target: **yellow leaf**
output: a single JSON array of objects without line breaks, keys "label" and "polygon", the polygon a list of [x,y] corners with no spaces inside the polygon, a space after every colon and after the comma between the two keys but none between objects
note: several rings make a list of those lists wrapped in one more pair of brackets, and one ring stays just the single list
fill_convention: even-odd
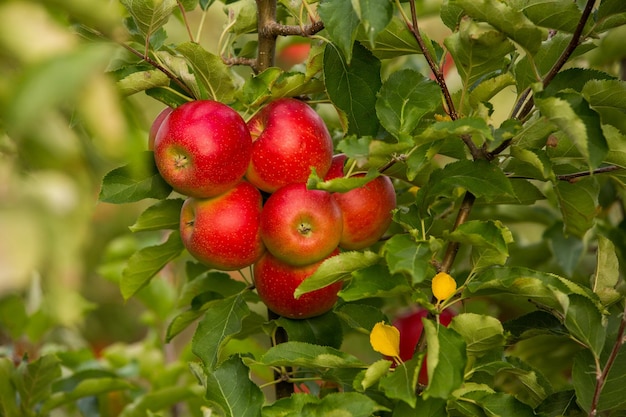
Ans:
[{"label": "yellow leaf", "polygon": [[370,342],[373,349],[382,354],[390,357],[399,358],[399,351],[400,335],[399,330],[395,327],[379,321],[373,328],[370,334]]},{"label": "yellow leaf", "polygon": [[455,293],[457,288],[455,280],[448,274],[444,272],[439,272],[432,280],[432,290],[433,294],[438,301],[444,300],[448,298]]}]

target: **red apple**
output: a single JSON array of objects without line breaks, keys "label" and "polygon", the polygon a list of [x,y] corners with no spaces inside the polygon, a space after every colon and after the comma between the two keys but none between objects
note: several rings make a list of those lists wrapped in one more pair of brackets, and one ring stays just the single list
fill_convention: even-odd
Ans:
[{"label": "red apple", "polygon": [[293,98],[280,98],[266,105],[247,122],[253,141],[251,160],[246,175],[247,179],[254,185],[262,190],[270,193],[287,184],[306,182],[311,172],[311,168],[315,168],[318,175],[323,178],[329,169],[333,153],[333,141],[323,120],[308,104]]},{"label": "red apple", "polygon": [[242,178],[250,161],[252,142],[251,137],[244,120],[235,110],[222,103],[210,100],[199,100],[186,103],[173,110],[163,122],[157,133],[154,144],[154,156],[157,167],[164,180],[170,184],[175,191],[188,196],[200,198],[214,197],[225,192],[237,184]]},{"label": "red apple", "polygon": [[[312,292],[304,294],[298,299],[294,298],[294,292],[301,282],[313,274],[324,260],[304,266],[293,266],[279,260],[268,251],[255,263],[253,271],[256,289],[261,300],[273,312],[281,316],[294,319],[303,319],[320,315],[332,309],[338,298],[337,292],[342,288],[342,282],[340,281]],[[336,250],[329,257],[340,253]]]},{"label": "red apple", "polygon": [[331,164],[329,170],[323,180],[329,180],[344,177],[344,169],[345,163],[347,159],[347,155],[340,153],[342,154],[337,154],[332,157]]},{"label": "red apple", "polygon": [[[381,175],[362,186],[343,193],[334,193],[333,196],[339,204],[342,213],[343,221],[342,235],[339,245],[342,249],[353,250],[363,249],[377,242],[389,227],[392,221],[392,211],[396,206],[396,197],[393,185],[389,177]],[[357,174],[358,177],[365,174]]]},{"label": "red apple", "polygon": [[285,70],[289,69],[295,65],[305,62],[311,50],[311,44],[307,41],[298,41],[286,45],[280,48],[276,56],[276,62],[279,67]]},{"label": "red apple", "polygon": [[261,235],[267,250],[280,260],[291,265],[307,265],[318,261],[324,258],[337,248],[341,237],[342,225],[342,216],[339,206],[330,193],[322,190],[308,190],[305,183],[293,183],[282,187],[270,196],[265,203],[261,216]]},{"label": "red apple", "polygon": [[260,191],[245,181],[242,181],[225,193],[213,198],[206,199],[188,198],[183,204],[180,219],[180,228],[181,238],[185,247],[191,255],[211,268],[223,270],[237,270],[252,265],[265,252],[260,235],[260,221],[262,206],[262,198]]},{"label": "red apple", "polygon": [[166,117],[174,110],[170,107],[166,107],[158,114],[151,125],[149,130],[148,143],[148,149],[153,150],[155,138],[158,131]]},{"label": "red apple", "polygon": [[[396,318],[392,324],[400,331],[400,358],[404,361],[410,360],[413,356],[423,330],[423,324],[422,319],[427,317],[428,311],[424,309],[417,309],[401,315]],[[442,311],[439,317],[440,324],[444,326],[448,326],[455,314],[452,310],[447,309]],[[421,366],[418,380],[420,384],[427,385],[428,381],[427,367],[425,358]]]}]

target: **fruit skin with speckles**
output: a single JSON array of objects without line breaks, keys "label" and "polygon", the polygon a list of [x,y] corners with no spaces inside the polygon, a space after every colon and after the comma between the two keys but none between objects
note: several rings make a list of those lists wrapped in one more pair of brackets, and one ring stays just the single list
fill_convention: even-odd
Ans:
[{"label": "fruit skin with speckles", "polygon": [[148,141],[148,149],[153,151],[154,146],[154,142],[156,138],[158,131],[166,117],[174,110],[170,107],[166,107],[160,111],[153,121],[151,125],[149,130]]},{"label": "fruit skin with speckles", "polygon": [[251,160],[246,174],[247,179],[254,185],[265,192],[272,193],[286,184],[302,182],[306,182],[311,172],[311,168],[315,168],[317,174],[321,177],[325,176],[330,166],[333,153],[333,141],[323,120],[310,105],[293,98],[281,98],[271,102],[265,106],[248,121],[248,125],[253,141]]},{"label": "fruit skin with speckles", "polygon": [[229,271],[241,269],[250,266],[261,257],[265,250],[260,234],[260,220],[262,208],[262,196],[258,189],[247,182],[242,181],[229,191],[216,197],[207,199],[187,198],[183,204],[180,217],[180,229],[181,239],[188,252],[198,260],[212,268]]},{"label": "fruit skin with speckles", "polygon": [[304,183],[293,183],[282,187],[272,194],[265,203],[261,216],[261,235],[267,250],[280,260],[292,265],[307,265],[318,261],[324,258],[337,248],[341,236],[342,226],[342,216],[339,206],[330,193],[325,191],[308,189]]},{"label": "fruit skin with speckles", "polygon": [[191,197],[204,198],[213,197],[225,192],[237,184],[243,177],[250,161],[252,146],[252,140],[245,121],[234,109],[222,103],[210,100],[198,100],[183,104],[172,111],[159,128],[154,143],[154,159],[161,176],[177,192]]},{"label": "fruit skin with speckles", "polygon": [[[372,245],[380,239],[389,227],[392,221],[392,211],[396,206],[396,194],[392,183],[388,176],[381,175],[362,186],[343,193],[333,193],[333,196],[338,203],[342,213],[343,222],[342,233],[339,245],[342,249],[355,250],[363,249]],[[362,176],[365,174],[357,174],[354,176]]]},{"label": "fruit skin with speckles", "polygon": [[[254,276],[256,289],[260,298],[271,311],[281,316],[294,319],[301,319],[313,317],[323,314],[331,310],[338,298],[337,294],[342,285],[341,281],[303,295],[297,299],[292,296],[296,288],[307,278],[315,272],[324,259],[312,264],[303,266],[293,266],[279,260],[268,251],[254,264]],[[339,253],[338,248],[328,256],[333,256]]]}]

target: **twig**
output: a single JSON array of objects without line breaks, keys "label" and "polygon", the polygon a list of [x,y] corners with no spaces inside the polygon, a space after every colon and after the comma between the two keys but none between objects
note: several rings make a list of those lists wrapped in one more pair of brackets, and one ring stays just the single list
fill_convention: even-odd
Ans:
[{"label": "twig", "polygon": [[601,372],[599,372],[596,378],[596,384],[590,407],[589,417],[595,417],[598,411],[597,409],[601,393],[607,380],[608,375],[622,347],[626,342],[626,338],[625,334],[626,330],[626,303],[625,306],[618,331],[617,338],[605,365]]},{"label": "twig", "polygon": [[[466,193],[460,207],[452,230],[456,230],[461,225],[466,222],[468,218],[476,198],[472,193],[466,191]],[[459,242],[451,241],[448,245],[443,259],[441,265],[441,271],[449,273],[459,248]]]},{"label": "twig", "polygon": [[278,36],[301,36],[308,37],[314,35],[324,29],[324,24],[320,19],[308,25],[303,26],[289,25],[285,25],[275,22],[272,23],[263,28],[271,34]]},{"label": "twig", "polygon": [[609,165],[611,166],[601,167],[592,171],[585,171],[568,174],[558,175],[556,178],[559,180],[568,182],[573,183],[579,180],[580,178],[596,174],[600,174],[605,173],[616,171],[624,169],[622,167],[614,165]]},{"label": "twig", "polygon": [[[587,0],[587,2],[580,19],[569,43],[555,63],[544,78],[542,82],[544,88],[550,83],[566,63],[580,43],[582,33],[592,11],[596,0]],[[514,118],[523,119],[529,114],[534,106],[534,99],[531,97],[518,115],[514,115]]]},{"label": "twig", "polygon": [[181,0],[177,0],[177,3],[183,19],[184,25],[186,28],[189,37],[191,42],[195,42],[194,36],[193,35],[188,21],[186,12]]},{"label": "twig", "polygon": [[[275,385],[275,391],[276,399],[285,398],[291,396],[294,392],[294,385],[283,377],[284,373],[276,370],[274,370],[274,376],[278,382]],[[277,327],[272,341],[273,345],[277,345],[288,341],[287,332],[281,327]],[[268,318],[271,320],[277,320],[280,316],[268,309]],[[286,372],[291,372],[291,368],[287,368]]]}]

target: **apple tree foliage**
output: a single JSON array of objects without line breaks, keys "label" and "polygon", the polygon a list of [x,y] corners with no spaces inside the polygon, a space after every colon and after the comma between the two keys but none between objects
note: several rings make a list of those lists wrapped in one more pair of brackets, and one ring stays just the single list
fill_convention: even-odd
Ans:
[{"label": "apple tree foliage", "polygon": [[[625,342],[626,192],[626,50],[626,3],[622,0],[487,0],[401,1],[143,0],[13,2],[0,5],[2,123],[0,209],[0,279],[0,318],[4,347],[0,356],[0,416],[74,415],[275,417],[282,416],[569,416],[624,415]],[[182,201],[160,177],[146,146],[148,123],[136,119],[138,97],[171,108],[190,100],[211,99],[226,103],[248,118],[265,103],[283,96],[306,98],[324,117],[334,137],[336,152],[346,153],[352,170],[392,177],[399,202],[386,238],[366,250],[345,252],[330,260],[296,290],[294,297],[343,280],[339,303],[326,315],[301,321],[269,316],[255,293],[248,270],[237,274],[207,269],[185,253],[177,229]],[[124,301],[140,300],[147,310],[145,340],[135,351],[121,344],[110,345],[100,356],[48,342],[35,354],[19,356],[18,341],[42,342],[52,330],[71,327],[90,306],[64,284],[47,293],[46,281],[70,282],[88,236],[75,225],[85,226],[96,197],[88,192],[93,176],[102,181],[97,204],[123,206],[133,218],[128,233],[100,247],[98,274],[117,283]],[[372,328],[413,306],[430,311],[414,358],[394,367],[368,344]],[[289,68],[275,65],[275,52],[295,36],[312,44],[307,61]],[[437,271],[448,271],[458,283],[455,295],[440,303],[433,301],[430,283]],[[353,179],[321,180],[313,171],[307,186],[341,193],[361,184]],[[438,324],[437,315],[447,307],[457,314],[447,328]],[[36,38],[12,36],[30,25],[41,32]],[[418,384],[418,374],[427,353],[428,384]],[[24,275],[43,284],[26,286],[13,278]],[[60,184],[69,191],[60,196],[45,192]],[[74,204],[58,204],[69,196],[84,196]],[[179,343],[178,357],[166,359],[166,353]]]}]

